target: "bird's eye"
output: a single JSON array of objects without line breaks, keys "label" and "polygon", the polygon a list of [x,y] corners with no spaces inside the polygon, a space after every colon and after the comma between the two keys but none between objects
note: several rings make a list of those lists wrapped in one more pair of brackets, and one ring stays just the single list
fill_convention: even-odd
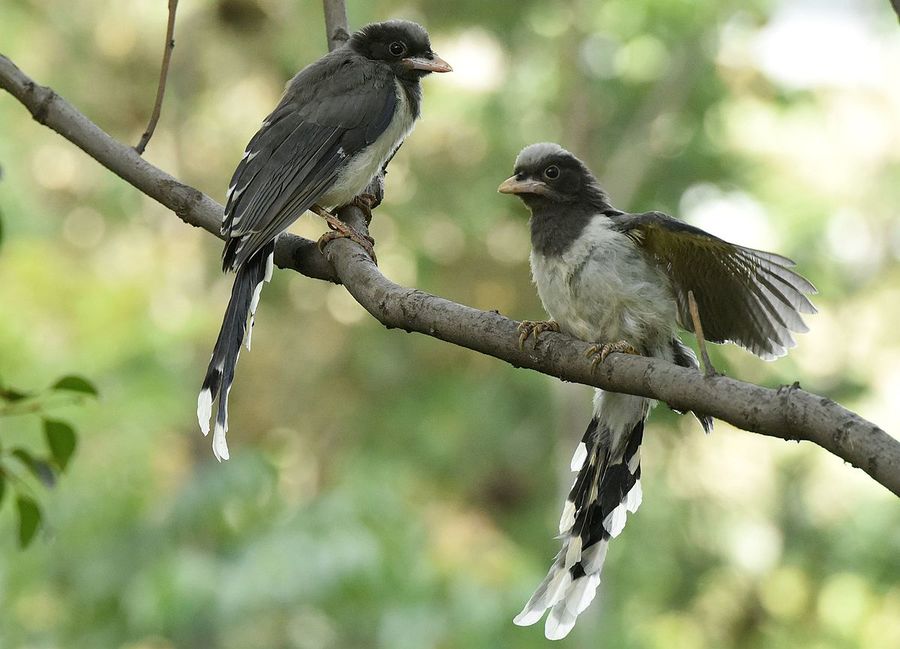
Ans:
[{"label": "bird's eye", "polygon": [[394,56],[399,56],[403,55],[406,51],[406,46],[403,42],[395,41],[390,44],[389,49],[390,54]]},{"label": "bird's eye", "polygon": [[544,170],[544,176],[549,179],[553,180],[559,177],[560,172],[559,168],[555,165],[551,165]]}]

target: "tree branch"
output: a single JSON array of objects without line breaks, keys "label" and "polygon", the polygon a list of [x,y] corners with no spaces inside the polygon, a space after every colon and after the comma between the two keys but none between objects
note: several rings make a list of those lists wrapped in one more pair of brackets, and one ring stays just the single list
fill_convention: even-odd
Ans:
[{"label": "tree branch", "polygon": [[[173,211],[187,224],[202,228],[222,239],[220,228],[223,206],[198,190],[182,183],[145,160],[132,148],[115,140],[50,88],[38,85],[21,71],[6,57],[0,54],[0,85],[28,108],[35,120],[55,131],[77,146],[102,165],[144,193]],[[279,238],[276,248],[276,261],[280,267],[293,269],[314,278],[340,283],[333,269],[320,254],[314,243],[300,237],[287,233]]]},{"label": "tree branch", "polygon": [[147,127],[135,149],[139,155],[143,153],[154,132],[160,116],[172,51],[175,45],[174,38],[174,26],[178,0],[168,0],[168,19],[164,49],[157,92],[152,113]]},{"label": "tree branch", "polygon": [[341,46],[350,38],[347,13],[344,0],[323,0],[323,8],[328,48],[330,52]]},{"label": "tree branch", "polygon": [[[343,283],[354,298],[386,327],[419,332],[508,362],[568,381],[661,400],[679,409],[703,412],[749,431],[790,440],[811,441],[869,474],[874,479],[900,497],[900,443],[880,428],[825,397],[811,394],[795,386],[769,389],[722,376],[704,377],[701,373],[656,359],[613,353],[593,372],[585,353],[589,345],[559,333],[543,333],[536,348],[519,349],[517,323],[497,313],[477,310],[415,289],[399,286],[384,277],[359,246],[346,239],[337,239],[326,246],[326,260],[311,241],[292,235],[280,236],[275,254],[278,265],[314,278]],[[183,221],[218,235],[222,206],[198,190],[180,182],[141,158],[133,149],[116,141],[52,90],[38,85],[0,54],[0,85],[25,105],[37,121],[54,130],[141,191],[174,211]],[[341,209],[341,217],[362,233],[367,231],[363,212],[352,206]]]}]

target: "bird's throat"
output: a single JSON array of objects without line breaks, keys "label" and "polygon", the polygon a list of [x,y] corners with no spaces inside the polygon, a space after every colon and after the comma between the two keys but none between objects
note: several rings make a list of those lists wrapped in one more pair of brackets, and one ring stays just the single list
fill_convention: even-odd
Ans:
[{"label": "bird's throat", "polygon": [[535,196],[527,202],[532,212],[532,216],[530,220],[531,240],[533,249],[538,253],[545,256],[561,256],[568,250],[583,232],[592,217],[592,212],[577,206],[554,203],[544,198]]}]

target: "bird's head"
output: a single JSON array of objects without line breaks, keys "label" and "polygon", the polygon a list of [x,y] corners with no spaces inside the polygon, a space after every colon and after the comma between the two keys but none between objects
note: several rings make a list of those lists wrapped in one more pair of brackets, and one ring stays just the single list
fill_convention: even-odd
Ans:
[{"label": "bird's head", "polygon": [[517,157],[514,168],[514,175],[502,183],[497,189],[501,193],[517,195],[528,207],[549,206],[555,204],[583,204],[587,206],[608,206],[607,197],[586,165],[574,155],[557,144],[551,143],[537,143],[524,148]]},{"label": "bird's head", "polygon": [[355,32],[349,42],[350,48],[369,59],[383,62],[391,67],[397,77],[409,80],[417,80],[432,72],[444,73],[452,71],[452,67],[432,50],[427,30],[416,23],[403,20],[390,20],[383,22],[370,24]]}]

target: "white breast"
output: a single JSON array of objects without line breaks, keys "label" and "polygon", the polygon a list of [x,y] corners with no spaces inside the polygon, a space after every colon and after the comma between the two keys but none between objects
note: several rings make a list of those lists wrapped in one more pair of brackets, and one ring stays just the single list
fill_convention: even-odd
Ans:
[{"label": "white breast", "polygon": [[675,304],[668,278],[647,260],[627,236],[612,228],[608,218],[599,215],[594,217],[581,235],[562,256],[545,256],[533,251],[531,257],[532,274],[544,307],[550,316],[559,323],[563,331],[583,340],[593,342],[613,342],[624,339],[653,353],[660,346],[666,347],[675,331]]},{"label": "white breast", "polygon": [[405,92],[398,81],[395,81],[395,91],[398,98],[393,118],[384,132],[371,144],[351,158],[339,175],[335,183],[321,198],[319,203],[325,207],[331,208],[347,204],[364,190],[389,157],[413,129],[415,121]]}]

